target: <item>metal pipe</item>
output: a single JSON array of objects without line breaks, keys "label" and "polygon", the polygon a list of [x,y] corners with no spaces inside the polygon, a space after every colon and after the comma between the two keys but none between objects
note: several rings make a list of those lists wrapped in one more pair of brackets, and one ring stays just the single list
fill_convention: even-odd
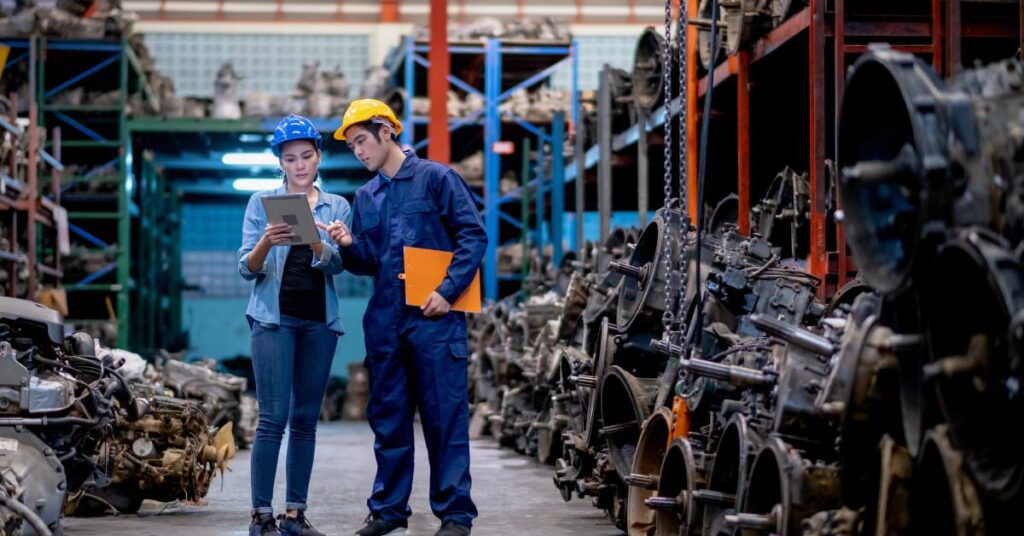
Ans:
[{"label": "metal pipe", "polygon": [[768,387],[774,385],[776,381],[774,377],[759,371],[743,367],[725,365],[701,359],[680,360],[680,366],[692,374],[726,382],[739,387]]},{"label": "metal pipe", "polygon": [[0,502],[6,508],[12,511],[30,524],[36,532],[38,536],[52,536],[52,533],[43,520],[33,511],[25,505],[4,493],[0,493]]},{"label": "metal pipe", "polygon": [[[575,226],[575,244],[574,248],[579,254],[580,261],[585,261],[584,255],[585,251],[584,245],[585,239],[583,221],[585,205],[585,196],[584,183],[586,170],[585,165],[585,151],[583,133],[577,119],[574,124],[575,134],[574,144],[575,148],[574,155],[575,163],[574,198]],[[581,113],[582,104],[577,102],[576,116]]]},{"label": "metal pipe", "polygon": [[521,238],[520,240],[522,251],[520,274],[521,278],[521,288],[525,291],[527,288],[527,281],[530,261],[527,253],[529,244],[528,238],[529,234],[529,208],[530,198],[527,186],[529,182],[530,161],[531,139],[527,136],[523,141],[522,149],[523,153],[522,159],[520,197]]},{"label": "metal pipe", "polygon": [[556,267],[561,265],[563,253],[563,227],[565,198],[564,179],[565,172],[563,147],[564,143],[564,131],[565,115],[563,111],[554,113],[551,134],[552,165],[551,170],[551,227],[550,234],[553,247],[553,263]]},{"label": "metal pipe", "polygon": [[776,527],[777,522],[774,514],[768,514],[764,515],[756,514],[738,513],[731,515],[725,515],[725,523],[735,528],[759,530],[760,531],[770,531]]},{"label": "metal pipe", "polygon": [[637,144],[637,170],[638,192],[638,208],[639,224],[641,228],[646,226],[648,219],[649,195],[649,176],[648,153],[647,123],[648,114],[647,109],[641,106],[635,106],[638,116],[638,126],[639,134]]},{"label": "metal pipe", "polygon": [[683,510],[683,504],[679,497],[662,497],[656,496],[648,498],[643,502],[652,510],[666,512],[678,512]]},{"label": "metal pipe", "polygon": [[[450,57],[447,38],[447,0],[430,0],[429,26],[430,30],[430,45],[429,58],[431,67],[428,71],[428,96],[430,103],[430,121],[428,125],[428,138],[430,142],[428,152],[430,159],[447,164],[451,158],[447,103],[450,68]],[[411,107],[413,96],[410,92],[407,96],[408,101],[407,105]],[[413,125],[407,127],[412,129]]]},{"label": "metal pipe", "polygon": [[651,490],[657,489],[659,478],[657,475],[649,474],[641,474],[633,473],[623,478],[626,484],[632,487],[636,487]]},{"label": "metal pipe", "polygon": [[[611,116],[612,112],[611,99],[611,67],[606,65],[601,69],[598,93],[598,130],[597,134],[600,153],[601,157],[598,166],[598,197],[599,219],[599,235],[602,239],[610,234],[610,221],[612,209],[612,177]],[[602,252],[598,264],[599,272],[604,269],[610,259],[608,253]]]},{"label": "metal pipe", "polygon": [[768,334],[805,349],[821,355],[832,355],[835,350],[834,345],[827,339],[791,325],[786,324],[762,314],[752,314],[749,318],[754,325]]},{"label": "metal pipe", "polygon": [[736,505],[736,495],[712,490],[702,489],[704,490],[696,490],[692,492],[692,496],[693,500],[700,503],[729,507]]}]

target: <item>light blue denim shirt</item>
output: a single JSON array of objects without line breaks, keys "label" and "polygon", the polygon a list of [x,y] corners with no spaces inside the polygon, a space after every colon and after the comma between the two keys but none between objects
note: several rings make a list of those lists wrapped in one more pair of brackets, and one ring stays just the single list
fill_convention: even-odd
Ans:
[{"label": "light blue denim shirt", "polygon": [[[254,272],[248,268],[248,256],[258,242],[268,222],[260,197],[287,193],[286,185],[282,184],[279,188],[254,193],[249,200],[244,217],[241,247],[239,251],[239,273],[244,279],[255,281],[246,313],[250,320],[272,325],[280,325],[279,294],[284,268],[291,247],[286,245],[271,247],[263,266]],[[342,272],[342,261],[336,248],[325,231],[319,230],[324,247],[319,258],[313,257],[312,267],[324,271],[326,280],[325,293],[327,327],[340,335],[345,333],[338,314],[338,304],[333,276]],[[328,224],[335,220],[351,225],[352,214],[348,201],[343,197],[321,191],[313,213],[316,221]]]}]

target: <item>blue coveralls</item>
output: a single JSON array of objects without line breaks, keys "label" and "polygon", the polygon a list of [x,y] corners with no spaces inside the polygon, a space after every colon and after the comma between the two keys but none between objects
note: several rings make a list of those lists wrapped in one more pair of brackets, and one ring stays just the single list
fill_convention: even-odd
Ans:
[{"label": "blue coveralls", "polygon": [[476,275],[487,245],[486,231],[464,179],[445,165],[408,155],[397,174],[390,179],[379,174],[355,193],[352,246],[339,249],[345,269],[356,274],[374,276],[375,288],[363,320],[370,388],[367,416],[376,437],[374,448],[378,468],[368,506],[374,517],[390,521],[404,520],[412,514],[408,504],[412,487],[414,460],[413,417],[418,406],[431,467],[430,502],[433,513],[441,519],[470,527],[478,512],[470,496],[467,377],[468,347],[465,314],[457,312],[426,319],[418,307],[405,306],[404,283],[398,276],[404,272],[403,246],[413,246],[454,252],[454,258],[437,293],[453,304]]}]

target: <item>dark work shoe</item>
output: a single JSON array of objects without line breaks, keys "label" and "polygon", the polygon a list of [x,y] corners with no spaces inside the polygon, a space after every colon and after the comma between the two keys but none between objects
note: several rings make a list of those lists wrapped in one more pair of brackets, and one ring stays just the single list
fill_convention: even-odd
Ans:
[{"label": "dark work shoe", "polygon": [[470,527],[458,524],[452,521],[448,521],[443,523],[442,527],[435,533],[435,536],[468,536],[472,533]]},{"label": "dark work shoe", "polygon": [[325,536],[324,534],[313,527],[305,516],[303,512],[299,512],[298,516],[295,519],[283,514],[278,516],[278,520],[281,533],[288,536]]},{"label": "dark work shoe", "polygon": [[407,534],[407,521],[389,521],[368,516],[365,521],[366,525],[364,528],[356,532],[354,536],[371,536],[396,535],[402,535]]},{"label": "dark work shoe", "polygon": [[276,524],[274,517],[272,513],[254,513],[252,516],[252,521],[249,527],[249,536],[280,536],[281,534]]}]

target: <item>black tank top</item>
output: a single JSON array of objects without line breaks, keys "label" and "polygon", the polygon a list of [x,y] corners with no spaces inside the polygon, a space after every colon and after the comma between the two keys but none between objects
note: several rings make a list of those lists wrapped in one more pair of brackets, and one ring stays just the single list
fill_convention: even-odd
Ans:
[{"label": "black tank top", "polygon": [[309,245],[296,245],[291,247],[284,267],[279,298],[279,305],[281,314],[306,320],[322,322],[326,322],[325,279],[324,272],[311,266],[313,253]]}]

